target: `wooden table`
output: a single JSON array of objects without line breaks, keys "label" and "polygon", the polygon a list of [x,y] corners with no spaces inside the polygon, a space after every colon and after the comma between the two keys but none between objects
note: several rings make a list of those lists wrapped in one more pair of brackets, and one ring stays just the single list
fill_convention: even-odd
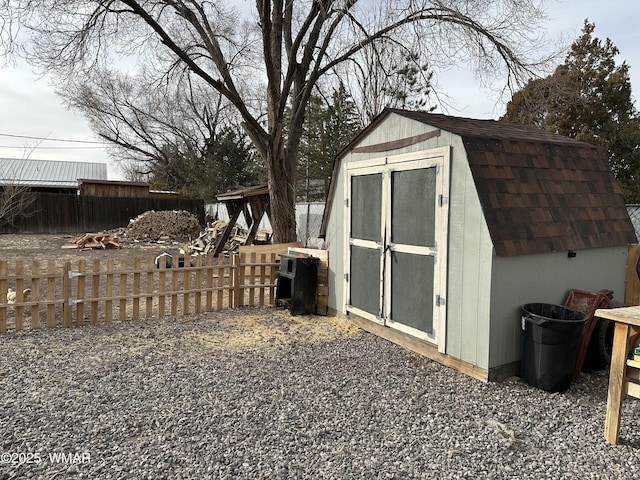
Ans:
[{"label": "wooden table", "polygon": [[640,306],[627,307],[610,309],[597,309],[594,316],[614,321],[615,325],[609,383],[605,428],[605,439],[612,444],[617,444],[620,428],[622,402],[625,394],[640,399],[640,362],[628,359],[629,354],[640,341]]}]

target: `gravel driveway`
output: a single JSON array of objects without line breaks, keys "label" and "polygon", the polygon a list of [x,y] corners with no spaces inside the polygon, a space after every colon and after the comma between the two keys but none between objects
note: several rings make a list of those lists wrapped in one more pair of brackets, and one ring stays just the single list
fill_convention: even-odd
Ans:
[{"label": "gravel driveway", "polygon": [[182,479],[281,478],[342,479],[412,478],[631,479],[640,477],[640,403],[629,398],[624,405],[621,446],[608,446],[603,437],[607,381],[607,373],[583,374],[565,394],[550,394],[530,387],[516,379],[502,383],[484,384],[357,329],[342,320],[320,317],[292,317],[285,311],[268,309],[219,312],[174,320],[111,323],[68,330],[30,331],[0,337],[0,452],[0,478]]}]

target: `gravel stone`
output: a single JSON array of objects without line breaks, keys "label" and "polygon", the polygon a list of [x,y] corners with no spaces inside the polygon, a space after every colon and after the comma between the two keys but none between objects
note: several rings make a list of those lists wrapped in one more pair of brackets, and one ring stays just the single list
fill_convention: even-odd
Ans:
[{"label": "gravel stone", "polygon": [[[603,438],[608,372],[583,373],[567,392],[552,394],[530,387],[516,377],[501,383],[482,383],[352,326],[346,320],[323,317],[295,317],[277,309],[243,309],[169,319],[110,323],[79,328],[16,332],[0,337],[0,454],[28,455],[20,465],[1,456],[0,478],[173,479],[350,479],[619,479],[640,477],[640,401],[624,400],[620,446],[610,446]],[[62,462],[49,455],[66,454]]]}]

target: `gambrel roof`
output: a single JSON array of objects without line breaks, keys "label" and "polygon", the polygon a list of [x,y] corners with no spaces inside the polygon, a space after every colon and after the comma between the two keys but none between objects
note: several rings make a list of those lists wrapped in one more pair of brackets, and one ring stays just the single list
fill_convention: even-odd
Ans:
[{"label": "gambrel roof", "polygon": [[[459,135],[465,147],[466,155],[495,251],[499,257],[627,245],[637,242],[635,231],[628,214],[621,189],[611,171],[604,149],[533,127],[496,121],[452,117],[446,115],[387,109],[350,144],[355,145],[390,115],[399,115],[431,126],[439,130],[429,134],[436,137],[443,131]],[[349,151],[348,146],[336,159],[334,170],[339,167],[342,156]],[[326,233],[326,210],[321,234]],[[329,209],[333,187],[326,202]]]}]

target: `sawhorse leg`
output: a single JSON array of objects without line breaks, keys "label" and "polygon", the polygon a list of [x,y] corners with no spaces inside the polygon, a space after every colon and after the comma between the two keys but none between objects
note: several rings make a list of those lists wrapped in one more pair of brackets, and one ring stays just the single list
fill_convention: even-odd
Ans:
[{"label": "sawhorse leg", "polygon": [[630,328],[628,324],[617,322],[615,324],[609,384],[605,428],[605,439],[612,444],[617,444],[620,426],[622,402],[624,394],[623,390],[624,386],[627,355],[627,341]]}]

